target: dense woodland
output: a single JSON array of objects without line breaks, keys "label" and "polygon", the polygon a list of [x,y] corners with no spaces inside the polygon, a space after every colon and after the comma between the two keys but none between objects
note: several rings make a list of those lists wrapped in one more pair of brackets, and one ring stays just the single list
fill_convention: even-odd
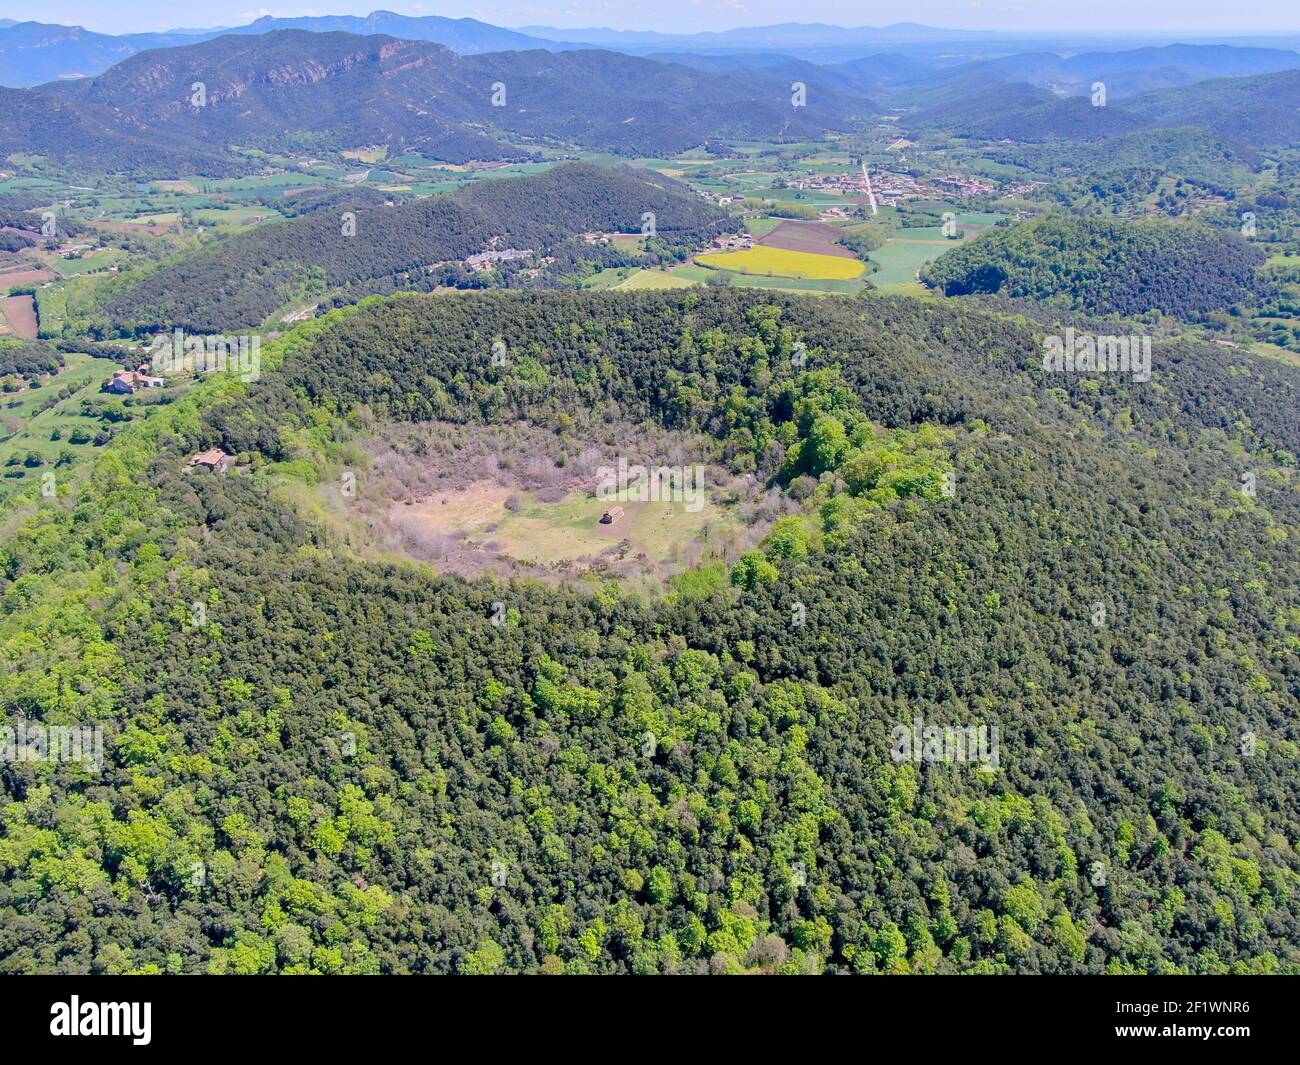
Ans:
[{"label": "dense woodland", "polygon": [[1057,302],[1072,309],[1104,314],[1139,315],[1155,310],[1179,318],[1195,318],[1236,306],[1256,305],[1270,290],[1261,268],[1267,256],[1234,233],[1197,224],[1165,225],[1055,216],[1000,229],[945,254],[920,271],[921,280],[951,296],[987,293]]},{"label": "dense woodland", "polygon": [[[0,730],[0,973],[247,974],[431,973],[1300,974],[1300,417],[1300,306],[1299,72],[1285,50],[1179,44],[1114,52],[988,54],[988,41],[847,59],[836,49],[631,55],[591,48],[459,54],[431,41],[303,27],[142,50],[94,76],[0,91],[0,260],[53,267],[57,280],[15,286],[36,295],[44,343],[0,338],[8,414],[0,510],[0,699],[5,723],[102,729],[104,764],[41,758]],[[814,192],[806,178],[882,164],[956,196],[966,237],[917,273],[934,298],[789,295],[719,271],[694,289],[632,290],[700,277],[592,273],[686,261],[714,238],[844,203],[840,243],[862,258],[939,224],[948,200],[913,199],[863,227],[866,206]],[[707,469],[711,510],[653,559],[633,503],[599,555],[523,559],[502,530],[543,512],[563,539],[606,506],[585,484],[607,456]],[[258,379],[211,373],[124,397],[101,394],[93,366],[47,380],[73,352],[138,364],[150,333],[262,333]],[[1070,330],[1151,337],[1151,374],[1044,372],[1044,338]],[[896,728],[992,729],[995,762],[897,757]],[[597,158],[515,179],[428,165]],[[436,519],[438,495],[496,512],[481,535]],[[457,32],[531,49],[537,40],[463,19]],[[113,254],[85,264],[65,241],[84,227]],[[224,474],[189,465],[210,447],[235,457]],[[973,196],[954,173],[996,181]]]},{"label": "dense woodland", "polygon": [[13,337],[1,337],[0,342],[0,377],[14,374],[23,376],[52,374],[58,371],[65,361],[62,353],[50,345],[37,341],[28,341]]},{"label": "dense woodland", "polygon": [[[236,145],[330,153],[366,144],[381,144],[457,163],[478,159],[518,160],[533,157],[533,149],[514,143],[524,137],[537,144],[558,141],[635,156],[678,153],[719,137],[814,137],[876,111],[876,105],[856,92],[814,79],[807,106],[793,109],[789,79],[757,72],[741,78],[603,50],[499,52],[460,56],[439,45],[384,36],[284,30],[260,35],[236,35],[130,56],[96,78],[57,80],[30,90],[0,89],[0,157],[38,145],[60,162],[133,172],[150,165],[152,174],[215,175],[254,169],[251,159],[233,157],[224,150]],[[199,104],[191,103],[196,83],[206,88]]]},{"label": "dense woodland", "polygon": [[[213,379],[124,432],[52,502],[31,496],[0,550],[4,705],[33,720],[104,723],[106,768],[23,762],[0,766],[0,969],[9,972],[1297,972],[1300,931],[1297,701],[1300,697],[1300,559],[1294,547],[1300,374],[1292,367],[1186,340],[1157,344],[1152,382],[1040,372],[1038,326],[970,306],[881,298],[829,301],[711,289],[686,293],[493,293],[377,300],[304,326],[274,346],[255,385]],[[348,554],[290,487],[330,489],[374,421],[532,422],[564,435],[630,417],[710,432],[743,468],[804,504],[731,572],[685,572],[658,598],[631,595],[608,583],[464,582],[403,561]],[[919,716],[929,723],[999,727],[1000,768],[893,761],[890,730]],[[184,456],[215,444],[241,456],[228,476],[185,473]]]}]

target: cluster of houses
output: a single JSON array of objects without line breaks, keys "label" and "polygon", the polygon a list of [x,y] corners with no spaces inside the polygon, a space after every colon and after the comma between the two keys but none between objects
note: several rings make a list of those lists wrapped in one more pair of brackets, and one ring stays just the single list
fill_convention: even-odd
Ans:
[{"label": "cluster of houses", "polygon": [[472,270],[478,272],[492,269],[497,263],[506,261],[529,258],[534,254],[532,250],[509,248],[503,249],[489,249],[466,258],[465,263]]},{"label": "cluster of houses", "polygon": [[1047,181],[1033,181],[1017,182],[1010,185],[1007,190],[1007,194],[1011,196],[1024,197],[1032,195],[1035,191],[1048,185]]},{"label": "cluster of houses", "polygon": [[935,184],[943,188],[956,190],[960,196],[972,198],[988,196],[997,193],[996,186],[976,178],[950,174],[944,177],[936,179]]},{"label": "cluster of houses", "polygon": [[711,246],[728,251],[751,250],[754,245],[753,236],[747,233],[739,234],[725,234],[714,238]]},{"label": "cluster of houses", "polygon": [[163,378],[150,375],[147,371],[149,369],[148,364],[143,364],[136,370],[121,370],[114,373],[102,386],[102,391],[118,394],[132,394],[150,388],[160,388],[164,386],[165,382]]},{"label": "cluster of houses", "polygon": [[872,174],[872,183],[878,203],[882,206],[897,206],[906,199],[924,199],[934,196],[934,191],[921,182],[908,175],[885,171]]},{"label": "cluster of houses", "polygon": [[853,173],[836,173],[838,174],[817,175],[801,178],[794,178],[778,183],[778,187],[805,190],[836,191],[848,195],[859,195],[865,192],[865,183],[860,175]]},{"label": "cluster of houses", "polygon": [[778,187],[802,190],[831,191],[855,199],[874,193],[878,203],[883,206],[896,206],[904,200],[932,198],[938,194],[938,186],[955,189],[965,196],[987,195],[996,191],[994,187],[976,179],[950,175],[929,185],[908,175],[885,171],[873,171],[870,176],[870,185],[862,173],[851,172],[792,178],[779,183]]}]

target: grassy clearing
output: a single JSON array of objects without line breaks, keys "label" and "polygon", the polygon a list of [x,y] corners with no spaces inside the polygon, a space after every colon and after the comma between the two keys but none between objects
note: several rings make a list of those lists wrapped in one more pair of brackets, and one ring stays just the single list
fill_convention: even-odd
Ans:
[{"label": "grassy clearing", "polygon": [[[491,548],[519,561],[546,565],[588,558],[644,555],[658,563],[671,562],[689,543],[705,543],[738,525],[738,520],[721,506],[708,501],[692,513],[684,503],[622,503],[626,515],[613,526],[598,523],[606,505],[586,492],[573,492],[556,503],[542,503],[532,493],[515,493],[492,482],[436,495],[429,501],[400,507],[401,512],[424,521],[432,531],[448,535],[463,535],[470,543]],[[506,500],[512,497],[517,501],[516,510],[507,509]]]},{"label": "grassy clearing", "polygon": [[590,290],[604,291],[618,287],[639,271],[639,267],[621,267],[602,270],[582,280],[582,288]]},{"label": "grassy clearing", "polygon": [[56,338],[73,334],[85,334],[97,310],[96,288],[115,276],[105,270],[65,279],[47,288],[37,289],[37,298],[41,337]]},{"label": "grassy clearing", "polygon": [[696,283],[690,279],[657,270],[643,269],[632,274],[614,287],[620,290],[665,289],[691,287]]},{"label": "grassy clearing", "polygon": [[819,295],[839,294],[850,295],[860,290],[861,286],[857,281],[827,280],[817,280],[751,275],[691,265],[674,268],[672,276],[703,284],[725,278],[728,284],[736,287]]},{"label": "grassy clearing", "polygon": [[1266,341],[1254,341],[1246,345],[1254,354],[1286,363],[1290,365],[1300,367],[1300,352],[1295,352]]},{"label": "grassy clearing", "polygon": [[889,240],[880,248],[870,253],[869,259],[880,268],[871,275],[872,282],[882,291],[915,294],[925,290],[916,279],[916,273],[924,265],[932,261],[949,248],[959,246],[959,241],[913,241],[895,238]]},{"label": "grassy clearing", "polygon": [[[114,361],[74,353],[66,356],[66,366],[60,374],[46,380],[42,387],[3,397],[0,418],[0,466],[6,486],[27,477],[38,476],[42,470],[50,468],[66,448],[79,455],[93,450],[92,443],[72,444],[68,439],[79,427],[92,436],[103,427],[97,419],[83,417],[80,413],[82,400],[98,393],[101,383],[118,367]],[[40,409],[55,393],[70,386],[76,391],[47,409]],[[20,463],[30,452],[41,456],[45,466],[27,467]],[[61,434],[61,440],[50,439],[57,428]],[[13,459],[19,460],[16,465],[7,465]]]}]

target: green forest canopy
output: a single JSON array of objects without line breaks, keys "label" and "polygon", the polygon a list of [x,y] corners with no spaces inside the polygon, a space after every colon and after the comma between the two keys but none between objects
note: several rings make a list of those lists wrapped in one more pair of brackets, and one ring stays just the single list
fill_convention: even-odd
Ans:
[{"label": "green forest canopy", "polygon": [[[1184,340],[1157,345],[1152,383],[1041,373],[1032,328],[967,308],[877,297],[833,302],[708,289],[700,292],[500,294],[377,300],[303,326],[275,345],[256,384],[214,378],[125,431],[53,502],[31,495],[9,516],[3,548],[3,700],[12,717],[104,725],[107,766],[97,777],[72,762],[5,764],[0,850],[0,970],[131,972],[1274,972],[1300,969],[1296,703],[1300,680],[1294,368]],[[802,476],[817,483],[802,512],[722,581],[693,581],[652,600],[615,587],[459,580],[413,563],[356,559],[289,501],[288,481],[333,478],[366,420],[535,421],[563,433],[607,414],[706,429],[784,491]],[[919,716],[931,724],[998,726],[1000,768],[893,762],[890,730]],[[228,476],[185,473],[185,456],[216,444],[242,458]],[[492,337],[521,357],[493,365]],[[1258,474],[1253,497],[1237,487],[1244,466]]]}]

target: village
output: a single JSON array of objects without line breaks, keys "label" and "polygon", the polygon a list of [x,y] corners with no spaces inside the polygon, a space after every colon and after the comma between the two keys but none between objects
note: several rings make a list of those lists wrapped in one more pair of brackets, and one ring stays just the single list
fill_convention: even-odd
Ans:
[{"label": "village", "polygon": [[970,199],[998,195],[998,188],[984,179],[951,174],[925,181],[906,174],[883,170],[871,170],[868,179],[863,173],[848,172],[788,179],[777,182],[776,187],[798,190],[832,192],[853,198],[865,197],[873,192],[878,205],[895,207],[910,199],[942,199],[954,195]]}]

